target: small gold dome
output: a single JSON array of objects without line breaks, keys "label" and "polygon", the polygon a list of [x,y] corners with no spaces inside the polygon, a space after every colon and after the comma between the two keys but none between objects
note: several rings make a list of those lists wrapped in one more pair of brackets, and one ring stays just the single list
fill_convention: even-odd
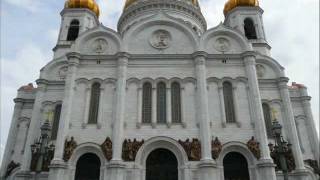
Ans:
[{"label": "small gold dome", "polygon": [[100,14],[100,12],[99,7],[97,3],[96,4],[95,0],[67,0],[65,4],[65,8],[86,8],[94,12],[97,16],[98,18]]},{"label": "small gold dome", "polygon": [[228,0],[228,1],[225,5],[224,9],[224,13],[225,15],[233,9],[239,6],[259,6],[259,1],[257,0]]},{"label": "small gold dome", "polygon": [[[138,1],[139,0],[126,0],[124,7],[124,9],[128,8],[128,7]],[[198,0],[191,0],[192,4],[195,6],[199,7],[199,5]]]}]

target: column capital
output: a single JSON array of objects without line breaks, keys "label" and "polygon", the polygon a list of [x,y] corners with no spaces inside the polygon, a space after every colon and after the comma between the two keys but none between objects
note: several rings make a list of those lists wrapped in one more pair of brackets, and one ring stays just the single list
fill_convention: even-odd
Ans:
[{"label": "column capital", "polygon": [[119,52],[115,55],[119,58],[117,59],[123,58],[127,58],[128,60],[131,56],[132,55],[126,52]]},{"label": "column capital", "polygon": [[208,55],[209,54],[203,51],[197,51],[193,53],[192,56],[195,60],[196,59],[200,57],[205,58],[207,58]]},{"label": "column capital", "polygon": [[281,77],[277,79],[278,85],[280,88],[288,88],[287,83],[289,82],[289,78],[285,77]]},{"label": "column capital", "polygon": [[15,106],[22,106],[24,101],[22,98],[16,98],[13,100],[15,104]]},{"label": "column capital", "polygon": [[247,52],[243,52],[241,55],[242,59],[243,58],[251,57],[256,58],[256,52],[252,51],[245,51]]}]

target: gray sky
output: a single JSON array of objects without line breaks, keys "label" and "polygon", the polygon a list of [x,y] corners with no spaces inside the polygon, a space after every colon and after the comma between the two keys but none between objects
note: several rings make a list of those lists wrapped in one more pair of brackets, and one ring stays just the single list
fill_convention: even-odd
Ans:
[{"label": "gray sky", "polygon": [[[60,13],[64,4],[64,0],[45,1],[41,0],[2,0],[1,13],[1,101],[0,158],[4,148],[11,120],[14,104],[12,100],[16,95],[16,90],[21,86],[30,82],[34,82],[38,77],[40,68],[52,59],[52,49],[56,43],[58,32],[60,25]],[[286,73],[291,81],[304,84],[308,87],[309,93],[313,98],[311,101],[315,120],[319,130],[319,11],[318,0],[260,0],[260,6],[265,10],[264,17],[264,21],[267,39],[272,48],[272,55],[280,64],[286,68]],[[124,4],[124,0],[98,0],[100,5],[101,13],[100,21],[106,26],[116,29],[116,25]],[[224,20],[223,11],[224,3],[228,0],[200,0],[201,7],[204,15],[208,23],[208,29],[216,26]]]}]

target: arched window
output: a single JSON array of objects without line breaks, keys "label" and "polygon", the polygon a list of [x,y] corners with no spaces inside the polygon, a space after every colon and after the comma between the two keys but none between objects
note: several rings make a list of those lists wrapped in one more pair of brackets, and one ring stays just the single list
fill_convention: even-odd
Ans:
[{"label": "arched window", "polygon": [[51,139],[51,140],[55,140],[57,139],[57,135],[59,126],[60,117],[62,105],[61,104],[57,104],[59,105],[56,105],[54,113],[54,117],[52,126]]},{"label": "arched window", "polygon": [[152,115],[152,87],[151,83],[147,82],[143,84],[143,88],[142,111],[142,122],[145,123],[151,123]]},{"label": "arched window", "polygon": [[98,117],[99,108],[100,94],[100,83],[95,83],[92,85],[91,92],[90,106],[89,111],[89,119],[88,123],[90,124],[94,124],[97,123]]},{"label": "arched window", "polygon": [[78,20],[72,20],[70,24],[69,31],[68,29],[67,41],[73,41],[77,39],[79,32],[80,24]]},{"label": "arched window", "polygon": [[254,23],[250,18],[246,18],[244,21],[244,25],[245,35],[248,39],[257,39],[257,36],[255,27]]},{"label": "arched window", "polygon": [[166,84],[162,82],[161,82],[157,84],[157,122],[160,123],[166,123]]},{"label": "arched window", "polygon": [[271,111],[270,107],[267,103],[263,103],[262,105],[264,116],[266,128],[267,134],[267,135],[270,139],[272,136],[272,126]]},{"label": "arched window", "polygon": [[171,98],[172,116],[172,122],[175,123],[180,123],[181,121],[181,91],[180,84],[177,82],[173,82],[171,85]]},{"label": "arched window", "polygon": [[223,83],[223,87],[224,101],[225,106],[226,122],[229,123],[234,123],[236,122],[235,115],[234,107],[233,94],[233,88],[231,83],[226,81],[226,82]]},{"label": "arched window", "polygon": [[100,174],[101,162],[98,156],[92,153],[89,153],[82,155],[77,162],[76,166],[75,175],[75,180],[99,180],[100,178]]}]

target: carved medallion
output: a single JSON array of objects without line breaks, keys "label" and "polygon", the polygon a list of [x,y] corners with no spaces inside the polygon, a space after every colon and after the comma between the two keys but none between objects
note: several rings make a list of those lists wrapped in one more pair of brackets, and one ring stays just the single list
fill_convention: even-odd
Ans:
[{"label": "carved medallion", "polygon": [[132,142],[130,139],[125,139],[123,143],[122,150],[122,157],[124,161],[135,161],[136,155],[142,145],[143,145],[144,141],[145,140],[137,141],[135,138]]},{"label": "carved medallion", "polygon": [[8,164],[5,176],[6,177],[10,176],[10,175],[14,169],[15,169],[20,166],[20,163],[16,163],[13,161],[12,161]]},{"label": "carved medallion", "polygon": [[75,150],[77,146],[76,140],[75,142],[74,137],[71,137],[71,139],[69,142],[66,138],[64,148],[63,160],[67,162],[71,157],[73,153],[74,149]]},{"label": "carved medallion", "polygon": [[258,160],[259,159],[261,158],[261,153],[260,149],[259,142],[256,141],[254,137],[253,137],[247,142],[247,146],[248,148]]},{"label": "carved medallion", "polygon": [[185,141],[178,140],[180,141],[178,141],[184,149],[187,155],[189,160],[192,161],[200,161],[201,157],[201,144],[199,140],[194,138],[192,141],[192,142],[188,139]]},{"label": "carved medallion", "polygon": [[230,45],[231,47],[229,40],[225,38],[219,37],[221,38],[218,38],[215,42],[214,46],[216,50],[222,52],[226,52],[230,50]]},{"label": "carved medallion", "polygon": [[260,78],[264,77],[266,70],[264,66],[260,64],[257,64],[256,66],[257,76]]},{"label": "carved medallion", "polygon": [[150,43],[154,48],[159,49],[165,49],[169,47],[171,40],[172,39],[170,33],[168,31],[164,30],[159,30],[155,31],[152,35],[150,39]]},{"label": "carved medallion", "polygon": [[112,149],[112,142],[110,138],[108,136],[102,145],[101,143],[101,146],[100,146],[104,154],[106,159],[109,161],[112,159],[113,152]]},{"label": "carved medallion", "polygon": [[213,139],[211,144],[212,150],[211,149],[212,153],[212,157],[213,159],[217,159],[219,156],[222,150],[222,145],[217,136],[214,141]]},{"label": "carved medallion", "polygon": [[99,38],[100,39],[96,39],[92,44],[92,52],[99,54],[102,54],[106,52],[108,48],[108,43],[105,39]]},{"label": "carved medallion", "polygon": [[61,80],[64,80],[66,78],[68,70],[68,67],[66,66],[62,67],[61,67],[58,72],[58,75]]}]

